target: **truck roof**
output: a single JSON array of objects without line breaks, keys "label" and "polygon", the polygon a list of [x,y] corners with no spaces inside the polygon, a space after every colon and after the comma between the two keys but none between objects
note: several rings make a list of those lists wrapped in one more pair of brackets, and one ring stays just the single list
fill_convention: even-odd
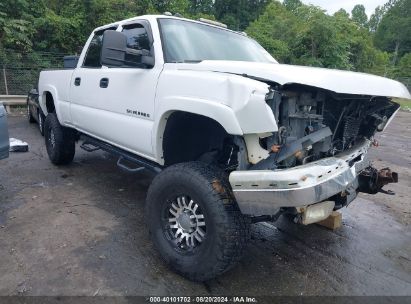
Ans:
[{"label": "truck roof", "polygon": [[133,17],[119,21],[108,24],[96,28],[92,31],[96,31],[104,29],[108,27],[116,26],[121,25],[135,21],[144,19],[149,21],[153,21],[156,19],[171,19],[182,20],[191,22],[196,23],[203,24],[224,30],[226,30],[240,35],[244,33],[242,33],[235,31],[216,25],[210,23],[206,23],[202,21],[198,20],[188,19],[188,18],[172,16],[160,14],[155,14],[157,15],[145,15]]}]

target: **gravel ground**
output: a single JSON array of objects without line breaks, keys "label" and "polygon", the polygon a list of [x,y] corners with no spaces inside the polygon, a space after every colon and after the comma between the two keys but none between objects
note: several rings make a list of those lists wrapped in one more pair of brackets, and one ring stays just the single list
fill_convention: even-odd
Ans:
[{"label": "gravel ground", "polygon": [[343,208],[343,227],[333,232],[317,225],[305,226],[295,225],[282,218],[274,224],[261,223],[253,226],[252,240],[242,262],[232,270],[217,279],[201,284],[191,282],[175,274],[164,265],[150,241],[143,212],[146,192],[152,178],[148,173],[130,174],[116,168],[116,160],[106,153],[98,152],[88,153],[78,149],[74,163],[65,167],[55,167],[49,162],[43,140],[35,124],[29,124],[24,117],[17,115],[9,117],[10,136],[27,141],[30,145],[29,153],[12,153],[9,159],[0,161],[0,295],[110,295],[250,295],[411,295],[411,208],[409,191],[411,187],[411,134],[410,129],[411,113],[400,112],[384,134],[379,136],[380,146],[371,152],[378,167],[389,166],[400,174],[400,182],[385,187],[396,192],[394,196],[383,194],[361,195],[347,208]]}]

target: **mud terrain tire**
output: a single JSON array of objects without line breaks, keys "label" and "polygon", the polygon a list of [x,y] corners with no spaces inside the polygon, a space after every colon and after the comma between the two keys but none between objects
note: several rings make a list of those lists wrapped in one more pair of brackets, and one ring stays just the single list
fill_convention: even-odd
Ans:
[{"label": "mud terrain tire", "polygon": [[[250,222],[248,217],[242,215],[233,196],[227,177],[220,169],[198,162],[189,162],[174,165],[167,168],[155,177],[148,191],[146,205],[146,214],[151,237],[161,256],[172,269],[183,276],[194,281],[203,281],[214,278],[234,266],[241,258],[250,237]],[[181,233],[176,232],[180,229]]]},{"label": "mud terrain tire", "polygon": [[46,117],[44,127],[44,132],[45,142],[47,150],[48,155],[51,162],[56,165],[62,165],[69,164],[73,160],[75,153],[75,133],[72,129],[66,128],[61,126],[55,113],[49,113]]}]

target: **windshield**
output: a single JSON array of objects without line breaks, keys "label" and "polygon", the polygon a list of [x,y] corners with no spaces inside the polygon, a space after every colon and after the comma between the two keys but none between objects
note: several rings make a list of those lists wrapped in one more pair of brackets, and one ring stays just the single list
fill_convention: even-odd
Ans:
[{"label": "windshield", "polygon": [[163,43],[163,48],[165,55],[165,62],[195,62],[205,60],[220,60],[243,61],[255,62],[276,63],[269,53],[265,50],[255,41],[243,35],[227,30],[199,23],[176,19],[162,18],[159,20]]}]

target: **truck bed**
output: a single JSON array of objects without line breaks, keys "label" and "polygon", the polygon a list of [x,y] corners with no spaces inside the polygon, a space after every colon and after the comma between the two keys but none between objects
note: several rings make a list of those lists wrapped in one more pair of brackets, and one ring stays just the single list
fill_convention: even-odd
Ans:
[{"label": "truck bed", "polygon": [[39,92],[39,102],[42,109],[44,113],[47,113],[46,102],[46,97],[44,93],[41,93],[46,91],[51,92],[58,102],[54,103],[59,106],[56,109],[57,114],[61,120],[61,123],[64,124],[70,121],[68,116],[69,110],[62,111],[62,108],[69,107],[69,99],[70,85],[72,76],[74,69],[61,69],[59,70],[47,70],[40,72],[39,82],[38,86]]}]

